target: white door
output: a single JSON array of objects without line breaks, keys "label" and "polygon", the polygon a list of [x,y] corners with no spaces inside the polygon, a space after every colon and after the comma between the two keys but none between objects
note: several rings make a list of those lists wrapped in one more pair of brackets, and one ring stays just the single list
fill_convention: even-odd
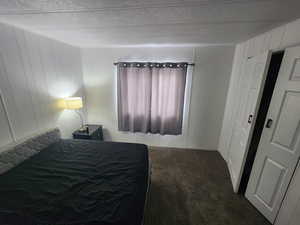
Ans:
[{"label": "white door", "polygon": [[270,55],[268,51],[262,54],[251,58],[247,60],[245,64],[244,69],[241,80],[240,87],[241,88],[240,93],[240,103],[237,117],[236,118],[233,134],[231,141],[228,160],[228,164],[230,171],[234,189],[237,193],[240,182],[247,152],[248,146],[251,139],[252,133],[254,126],[260,100],[268,67],[269,67]]},{"label": "white door", "polygon": [[249,200],[269,221],[273,223],[275,219],[288,186],[296,166],[299,157],[300,147],[299,143],[300,129],[300,47],[286,49],[283,59],[278,78],[274,91],[268,113],[264,129],[261,138],[246,192],[246,196]]}]

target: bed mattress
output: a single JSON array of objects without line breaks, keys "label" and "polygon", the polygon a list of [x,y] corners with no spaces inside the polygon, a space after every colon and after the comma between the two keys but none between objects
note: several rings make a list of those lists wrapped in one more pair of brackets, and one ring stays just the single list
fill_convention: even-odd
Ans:
[{"label": "bed mattress", "polygon": [[148,184],[148,151],[145,145],[137,144],[106,142],[79,140],[60,140],[24,162],[0,176],[0,225],[141,225],[142,222]]}]

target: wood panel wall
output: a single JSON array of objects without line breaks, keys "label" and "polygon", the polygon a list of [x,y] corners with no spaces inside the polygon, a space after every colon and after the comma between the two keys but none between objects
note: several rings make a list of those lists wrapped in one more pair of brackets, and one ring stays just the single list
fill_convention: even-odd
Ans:
[{"label": "wood panel wall", "polygon": [[[0,24],[0,90],[2,101],[0,101],[0,147],[5,145],[11,142],[16,141],[51,128],[58,126],[61,130],[64,137],[70,137],[71,131],[79,126],[80,122],[78,116],[73,112],[60,109],[57,105],[57,99],[70,96],[83,96],[83,88],[82,73],[80,49],[7,25]],[[5,108],[8,116],[6,118]],[[8,128],[11,124],[11,130]]]}]

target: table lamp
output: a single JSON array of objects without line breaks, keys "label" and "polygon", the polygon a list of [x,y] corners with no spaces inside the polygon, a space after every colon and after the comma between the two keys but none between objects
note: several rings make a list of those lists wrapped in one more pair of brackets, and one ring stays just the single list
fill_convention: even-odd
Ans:
[{"label": "table lamp", "polygon": [[80,130],[85,130],[83,122],[83,118],[81,113],[79,111],[83,106],[83,102],[81,97],[69,97],[64,99],[64,105],[65,107],[63,108],[71,110],[75,110],[75,112],[79,115],[81,122],[81,126]]}]

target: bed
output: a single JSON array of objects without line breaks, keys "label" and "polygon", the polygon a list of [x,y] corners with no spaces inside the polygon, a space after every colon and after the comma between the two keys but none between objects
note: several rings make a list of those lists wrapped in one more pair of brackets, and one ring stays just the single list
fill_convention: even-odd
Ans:
[{"label": "bed", "polygon": [[143,216],[150,178],[149,173],[149,163],[147,146],[139,144],[93,141],[83,140],[64,140],[59,138],[59,133],[57,129],[29,140],[5,152],[0,154],[0,201],[0,225],[141,225],[143,221]]}]

